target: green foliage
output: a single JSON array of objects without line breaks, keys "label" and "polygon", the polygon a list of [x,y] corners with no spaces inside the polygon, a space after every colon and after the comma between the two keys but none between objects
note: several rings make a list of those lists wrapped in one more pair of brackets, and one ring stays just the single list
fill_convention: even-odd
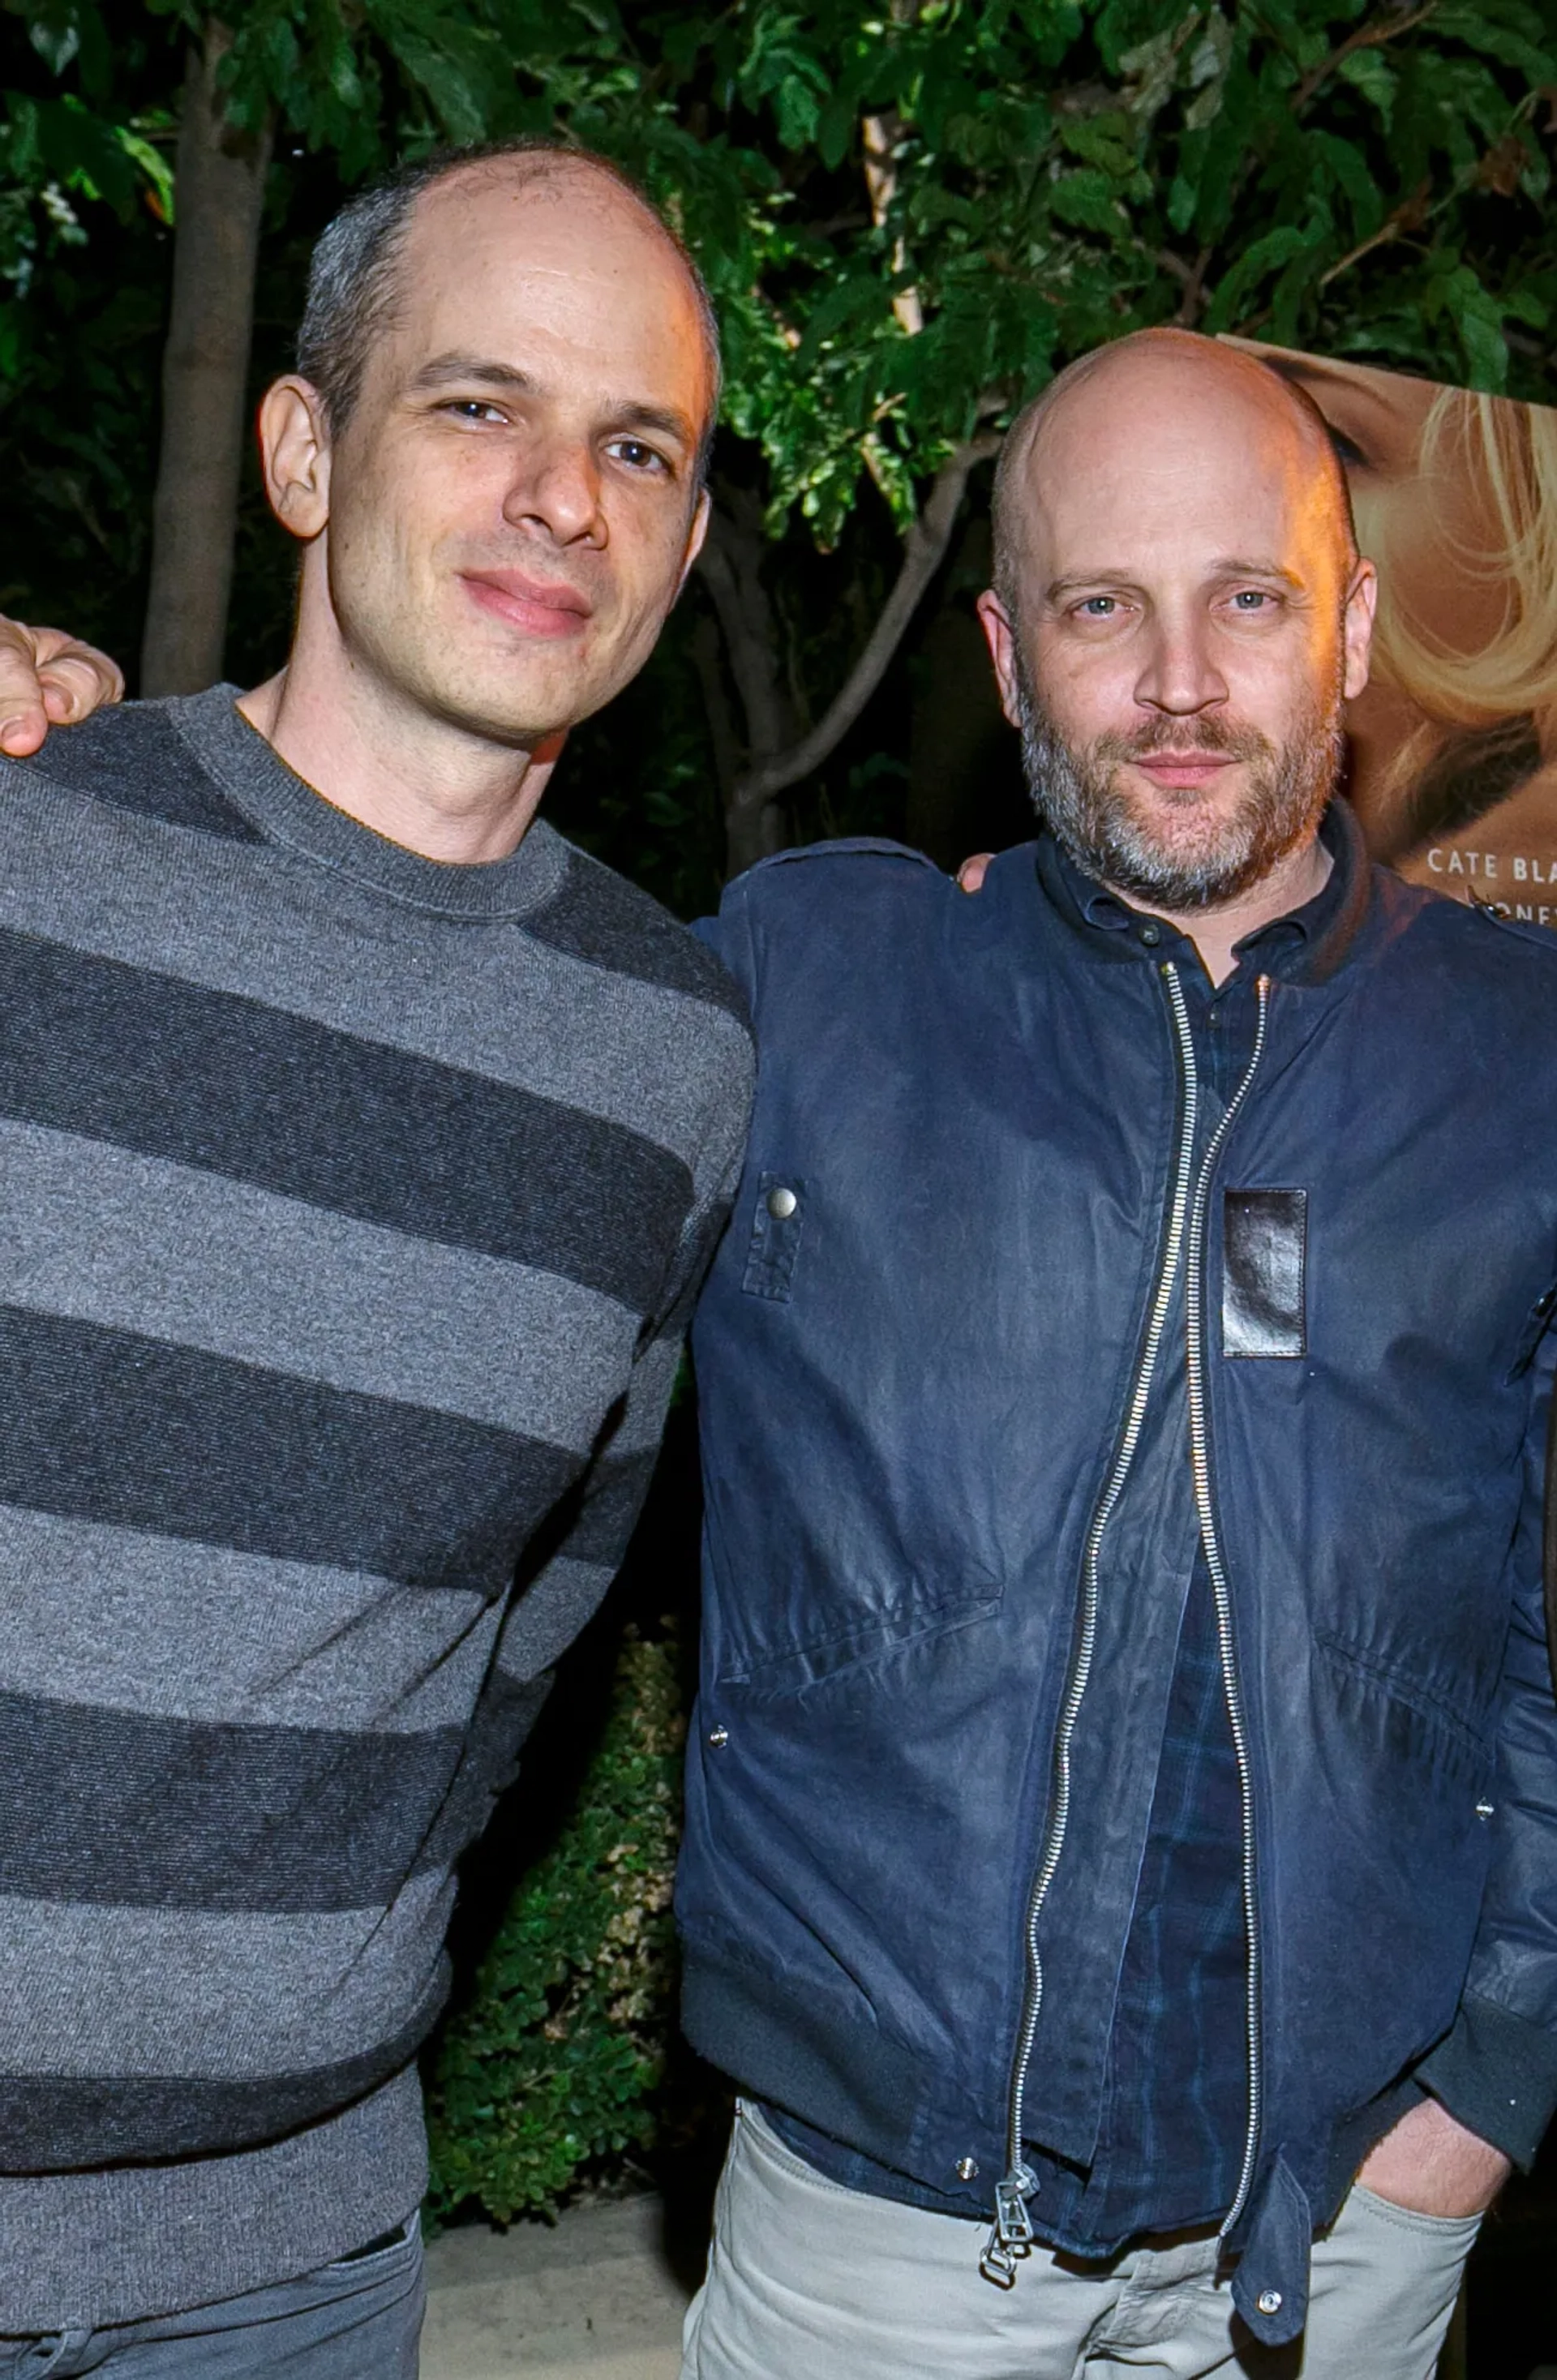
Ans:
[{"label": "green foliage", "polygon": [[[697,225],[721,298],[733,356],[728,418],[767,457],[774,518],[797,504],[824,540],[835,537],[867,475],[903,510],[913,482],[982,418],[1001,418],[1069,357],[1134,326],[1167,320],[1399,362],[1446,378],[1547,395],[1557,258],[1547,220],[1557,30],[1525,0],[1369,7],[1361,0],[1238,0],[1166,8],[1157,0],[1018,6],[1006,0],[906,0],[879,10],[846,0],[797,11],[784,0],[750,0],[706,21],[698,50],[685,35],[678,51],[681,113],[694,89],[721,97],[742,199]],[[870,122],[890,152],[890,176],[863,204],[863,128]],[[923,322],[910,334],[894,302],[911,290]]]},{"label": "green foliage", "polygon": [[471,2203],[503,2223],[524,2212],[550,2212],[579,2175],[603,2159],[651,2143],[657,2125],[654,2100],[673,2018],[674,1972],[670,1907],[680,1804],[680,1764],[685,1728],[674,1641],[627,1637],[617,1667],[608,1723],[575,1809],[553,1846],[526,1876],[475,1979],[470,1997],[444,2032],[429,2080],[428,2107],[433,2173],[429,2206],[440,2217]]},{"label": "green foliage", "polygon": [[[998,421],[1071,355],[1139,323],[1170,320],[1353,354],[1530,396],[1549,395],[1557,253],[1549,216],[1557,32],[1526,0],[741,0],[701,11],[637,0],[228,0],[227,105],[237,122],[278,121],[269,248],[293,260],[346,187],[389,159],[446,141],[543,132],[602,147],[644,176],[699,250],[725,323],[728,428],[759,471],[772,531],[797,518],[827,548],[873,489],[901,524],[925,475],[980,421]],[[108,555],[135,580],[168,258],[168,158],[185,38],[205,20],[198,0],[7,0],[6,21],[19,29],[0,73],[0,451],[20,450],[25,498],[54,520],[77,582],[91,584]]]}]

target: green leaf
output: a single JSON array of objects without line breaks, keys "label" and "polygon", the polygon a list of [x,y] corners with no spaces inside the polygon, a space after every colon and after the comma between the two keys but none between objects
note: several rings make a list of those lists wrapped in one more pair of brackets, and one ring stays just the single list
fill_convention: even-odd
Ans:
[{"label": "green leaf", "polygon": [[1275,227],[1255,241],[1222,280],[1207,310],[1204,327],[1213,333],[1231,329],[1239,321],[1246,296],[1258,288],[1263,279],[1303,251],[1313,240],[1310,229],[1287,225]]},{"label": "green leaf", "polygon": [[1128,219],[1119,200],[1116,184],[1109,175],[1097,170],[1084,170],[1064,176],[1050,188],[1048,195],[1051,211],[1064,224],[1117,236],[1127,230]]},{"label": "green leaf", "polygon": [[1503,307],[1467,263],[1461,262],[1436,279],[1429,299],[1435,311],[1441,307],[1451,318],[1466,358],[1471,386],[1498,393],[1507,385],[1508,348],[1503,331]]},{"label": "green leaf", "polygon": [[1338,76],[1360,92],[1377,110],[1387,131],[1392,125],[1398,89],[1398,78],[1394,68],[1378,51],[1369,49],[1353,52],[1343,60],[1337,69]]},{"label": "green leaf", "polygon": [[116,128],[116,138],[127,156],[141,171],[154,196],[163,220],[171,225],[175,216],[175,179],[171,161],[150,141],[130,128]]},{"label": "green leaf", "polygon": [[1323,130],[1316,130],[1310,142],[1315,166],[1332,178],[1349,203],[1355,238],[1359,241],[1371,237],[1384,220],[1385,205],[1374,175],[1364,153],[1353,143]]},{"label": "green leaf", "polygon": [[56,77],[63,75],[78,55],[80,45],[80,34],[73,11],[67,7],[50,7],[32,17],[27,26],[30,43]]},{"label": "green leaf", "polygon": [[1137,157],[1126,116],[1112,113],[1091,116],[1062,119],[1057,128],[1060,141],[1070,153],[1116,177],[1131,176],[1137,169]]}]

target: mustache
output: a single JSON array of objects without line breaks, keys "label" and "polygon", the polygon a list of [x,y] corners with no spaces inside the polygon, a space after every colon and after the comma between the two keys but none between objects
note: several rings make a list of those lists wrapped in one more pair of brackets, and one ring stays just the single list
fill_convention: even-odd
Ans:
[{"label": "mustache", "polygon": [[1149,757],[1187,759],[1206,755],[1243,761],[1263,761],[1273,758],[1275,747],[1259,730],[1210,718],[1174,724],[1147,721],[1132,730],[1110,732],[1097,738],[1092,750],[1106,762]]}]

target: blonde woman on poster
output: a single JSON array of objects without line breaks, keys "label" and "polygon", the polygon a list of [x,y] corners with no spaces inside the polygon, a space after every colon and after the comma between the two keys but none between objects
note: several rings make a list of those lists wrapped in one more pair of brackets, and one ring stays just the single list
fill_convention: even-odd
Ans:
[{"label": "blonde woman on poster", "polygon": [[1360,542],[1381,572],[1372,681],[1346,712],[1353,750],[1352,795],[1375,853],[1412,879],[1462,897],[1493,901],[1535,922],[1557,927],[1557,412],[1356,364],[1259,346],[1256,351],[1311,394],[1329,420],[1350,481]]}]

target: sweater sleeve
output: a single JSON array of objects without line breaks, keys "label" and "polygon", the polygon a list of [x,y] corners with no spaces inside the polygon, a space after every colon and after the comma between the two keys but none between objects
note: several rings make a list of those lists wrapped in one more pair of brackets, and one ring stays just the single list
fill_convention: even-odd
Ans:
[{"label": "sweater sleeve", "polygon": [[496,1656],[500,1671],[517,1683],[535,1680],[554,1662],[595,1613],[623,1560],[649,1488],[675,1389],[690,1314],[731,1210],[743,1159],[751,1088],[749,1067],[736,1081],[722,1083],[694,1177],[694,1198],[655,1307],[644,1322],[629,1380],[596,1443],[587,1471],[554,1519],[505,1620]]}]

